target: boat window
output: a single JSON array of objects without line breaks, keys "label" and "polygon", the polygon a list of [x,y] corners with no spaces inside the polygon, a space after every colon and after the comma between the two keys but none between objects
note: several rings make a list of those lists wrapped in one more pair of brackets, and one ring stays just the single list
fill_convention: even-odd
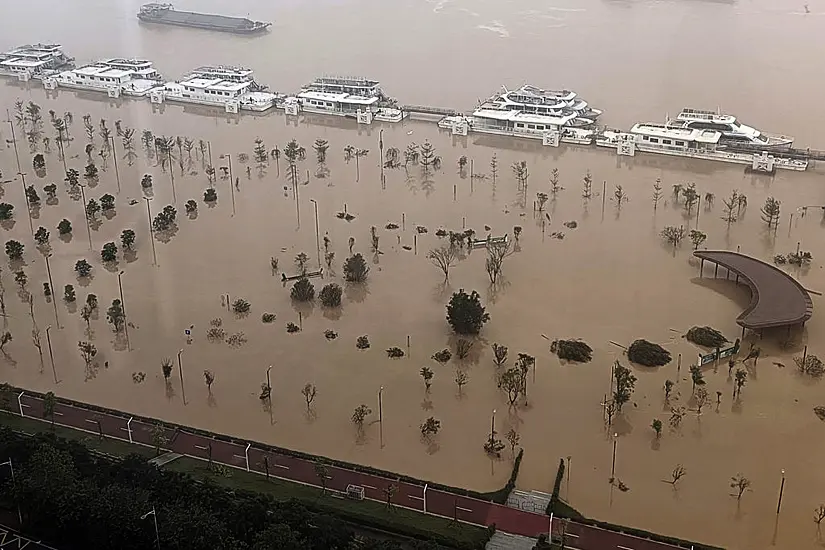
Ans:
[{"label": "boat window", "polygon": [[642,136],[642,140],[645,141],[649,141],[649,137],[647,136]]},{"label": "boat window", "polygon": [[528,124],[528,129],[536,129],[535,125],[531,124]]},{"label": "boat window", "polygon": [[676,140],[678,141],[675,141],[675,145],[680,146],[684,146],[685,144],[685,142]]},{"label": "boat window", "polygon": [[665,145],[671,145],[672,143],[673,142],[669,139],[662,139],[662,143]]},{"label": "boat window", "polygon": [[652,143],[659,143],[659,142],[658,138],[655,138],[651,137],[649,141]]}]

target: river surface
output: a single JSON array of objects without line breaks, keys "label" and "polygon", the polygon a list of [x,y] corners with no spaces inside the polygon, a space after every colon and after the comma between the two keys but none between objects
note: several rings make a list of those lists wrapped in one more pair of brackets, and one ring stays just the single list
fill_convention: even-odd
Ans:
[{"label": "river surface", "polygon": [[[559,458],[571,456],[571,472],[561,494],[588,516],[733,548],[820,548],[813,511],[825,498],[823,429],[812,408],[825,403],[821,383],[797,373],[792,357],[804,349],[825,356],[822,300],[814,295],[814,315],[803,330],[747,336],[764,350],[736,401],[726,367],[704,369],[712,403],[671,431],[662,387],[667,378],[677,382],[670,405],[693,407],[688,366],[700,351],[679,336],[693,325],[713,325],[732,340],[741,335],[734,319],[750,302],[747,288],[699,271],[687,241],[674,253],[658,236],[663,226],[682,225],[707,232],[706,247],[736,249],[766,259],[801,247],[815,258],[808,269],[785,268],[812,290],[825,291],[823,221],[819,210],[801,216],[798,207],[825,204],[822,168],[771,176],[746,174],[740,166],[645,155],[619,160],[612,152],[475,136],[458,140],[421,121],[359,129],[349,121],[316,117],[288,120],[282,115],[228,117],[214,111],[128,100],[111,103],[100,96],[63,91],[48,97],[39,86],[2,82],[0,105],[13,110],[16,98],[41,104],[49,136],[48,110],[74,113],[66,164],[82,172],[85,165],[83,114],[137,129],[210,141],[216,167],[230,154],[240,186],[232,198],[229,180],[218,179],[218,204],[211,209],[200,200],[208,184],[199,155],[175,170],[175,203],[169,176],[135,141],[138,159],[129,167],[118,140],[121,193],[111,158],[100,178],[85,189],[86,198],[117,195],[115,215],[99,216],[88,239],[81,204],[62,181],[63,168],[52,141],[45,178],[33,173],[29,146],[16,127],[21,165],[39,192],[52,180],[58,184],[58,202],[33,209],[33,226],[50,229],[54,286],[75,285],[78,304],[46,302],[41,287],[48,277],[42,254],[34,247],[7,123],[1,129],[2,200],[15,205],[14,222],[0,226],[3,241],[14,238],[26,244],[25,265],[38,328],[49,330],[59,384],[55,386],[44,338],[44,369],[30,337],[33,319],[12,273],[22,266],[2,265],[8,328],[13,336],[0,363],[3,380],[64,396],[480,490],[498,489],[509,475],[510,453],[493,462],[481,450],[495,408],[498,433],[517,428],[525,454],[518,487],[550,492]],[[799,145],[825,148],[817,123],[825,118],[821,92],[825,2],[803,2],[739,1],[379,1],[178,2],[178,8],[228,12],[276,22],[268,35],[250,38],[136,23],[137,1],[33,1],[5,6],[0,28],[3,48],[30,41],[58,41],[81,62],[105,56],[146,56],[169,78],[202,64],[244,64],[274,90],[293,91],[321,73],[359,74],[381,80],[385,91],[406,103],[468,109],[503,84],[571,88],[605,113],[599,122],[619,127],[672,115],[684,106],[723,109],[760,128],[795,136]],[[338,281],[351,236],[372,267],[366,288],[346,287],[342,309],[296,308],[269,264],[273,256],[289,274],[299,251],[317,265],[314,204],[317,200],[320,235],[328,234],[335,256],[332,272],[314,285]],[[450,271],[449,284],[425,256],[441,243],[434,230],[473,228],[478,235],[511,233],[516,225],[524,227],[517,252],[504,262],[504,283],[491,289],[480,250],[466,256]],[[614,359],[626,362],[620,347],[638,338],[658,341],[684,360],[659,369],[632,367],[638,379],[632,401],[608,429],[601,409]],[[458,288],[477,289],[492,316],[466,362],[437,365],[429,356],[455,343],[444,321],[444,304]],[[490,346],[494,341],[538,358],[527,405],[510,411],[496,385]],[[431,141],[444,163],[429,177],[418,167],[386,171],[386,188],[381,187],[378,153],[380,128],[386,148]],[[251,157],[256,136],[270,148],[296,138],[307,150],[297,204],[282,160],[259,171]],[[154,264],[140,177],[154,175],[152,214],[168,203],[178,205],[178,229],[157,242]],[[561,364],[543,337],[582,338],[594,347],[594,361],[585,365]],[[99,249],[127,227],[137,231],[137,251],[112,266],[101,265]],[[117,273],[121,270],[129,326],[129,345],[106,324],[105,309],[119,294]],[[361,402],[372,407],[375,421],[383,385],[383,448],[378,424],[368,424],[365,439],[358,441],[349,416]],[[549,192],[549,173],[558,167],[563,188],[545,207],[550,220],[532,212],[536,192]],[[748,205],[729,228],[722,218],[722,199],[736,189],[747,195]],[[673,198],[671,186],[694,182],[704,200],[689,214]],[[779,229],[768,232],[758,210],[769,195],[783,201]],[[247,342],[237,347],[207,341],[206,330],[219,317],[227,334],[243,333]],[[97,345],[100,369],[89,378],[76,346],[89,339]],[[99,295],[101,312],[88,330],[78,311],[89,292]],[[421,441],[418,426],[430,415],[442,421],[442,430],[431,445]],[[225,294],[251,302],[251,315],[238,319],[221,304]],[[164,357],[176,363],[181,349],[186,405],[177,371],[167,384],[160,369]],[[526,193],[518,190],[510,165],[525,160],[531,173]],[[328,139],[327,177],[321,179],[312,143]],[[753,482],[740,501],[731,495],[730,478],[741,473]],[[270,364],[273,393],[271,412],[257,398]],[[94,265],[92,280],[78,281],[72,267],[82,257]],[[611,487],[612,433],[618,433],[615,474],[630,491]],[[485,179],[462,177],[456,164],[465,155]],[[346,145],[370,150],[357,166],[342,155]],[[59,240],[55,227],[65,217],[74,224],[72,239]],[[595,183],[591,200],[582,199],[582,178],[589,169]],[[418,370],[427,364],[436,373],[428,396]],[[318,395],[308,413],[301,388],[315,383]],[[664,482],[679,463],[688,471],[675,488]],[[664,195],[655,211],[651,198],[654,180],[661,178]],[[382,255],[370,252],[370,226],[376,226]],[[395,345],[409,353],[402,359],[389,360],[384,350]],[[198,214],[189,218],[182,208],[188,198],[199,202]],[[658,441],[649,425],[658,416],[667,426]],[[459,395],[454,379],[457,368],[470,376]],[[210,397],[201,373],[208,369],[216,376]],[[786,478],[780,515],[775,514],[783,468]],[[359,352],[354,340],[368,334],[372,348]],[[489,164],[495,153],[499,174],[493,185]],[[287,335],[285,323],[302,324],[302,332]],[[357,217],[349,223],[335,216],[345,209]],[[274,324],[261,323],[264,311],[278,315]],[[614,199],[618,184],[630,200]]]}]

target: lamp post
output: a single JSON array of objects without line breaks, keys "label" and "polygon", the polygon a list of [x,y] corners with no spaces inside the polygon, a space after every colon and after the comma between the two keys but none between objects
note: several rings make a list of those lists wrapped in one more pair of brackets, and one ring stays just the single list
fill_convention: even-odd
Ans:
[{"label": "lamp post", "polygon": [[383,440],[383,404],[382,400],[383,390],[383,386],[381,386],[378,393],[379,411],[379,426],[380,442],[380,446],[382,449],[384,445]]},{"label": "lamp post", "polygon": [[571,455],[569,455],[565,458],[567,458],[567,497],[568,503],[570,498],[569,496],[570,492],[570,473],[571,465],[570,467],[571,461]]},{"label": "lamp post", "polygon": [[13,123],[11,119],[10,114],[8,109],[6,109],[7,117],[7,121],[9,125],[11,131],[13,147],[15,152],[16,162],[18,168],[18,172],[22,172],[21,168],[16,140],[15,132]]},{"label": "lamp post", "polygon": [[158,527],[157,522],[156,510],[154,506],[153,506],[151,511],[141,516],[140,520],[146,519],[149,515],[153,516],[154,526],[156,537],[156,544],[157,550],[160,550],[160,544]]},{"label": "lamp post", "polygon": [[147,197],[143,197],[146,202],[147,206],[147,210],[149,229],[153,255],[154,265],[158,266],[157,265],[156,251],[155,247],[154,238],[154,234],[152,225],[152,221],[150,205],[151,198]]},{"label": "lamp post", "polygon": [[125,273],[122,269],[118,274],[118,281],[121,301],[121,305],[124,317],[124,328],[127,344],[127,351],[130,351],[130,343],[128,331],[128,319],[125,307],[125,303],[123,291],[122,280],[122,275]]},{"label": "lamp post", "polygon": [[267,387],[271,393],[270,373],[271,369],[272,369],[272,365],[271,365],[267,368],[266,373]]},{"label": "lamp post", "polygon": [[50,335],[49,331],[53,327],[50,325],[46,327],[45,333],[46,331],[47,342],[51,364],[52,366],[55,384],[59,383],[56,373],[56,369],[54,359],[53,352],[50,339]]},{"label": "lamp post", "polygon": [[319,229],[318,206],[318,202],[314,199],[310,199],[310,202],[314,203],[315,221],[316,250],[317,254],[318,266],[319,270],[321,268],[320,251]]},{"label": "lamp post", "polygon": [[613,445],[612,460],[611,475],[611,479],[615,479],[615,469],[616,457],[617,443],[618,433],[613,433]]},{"label": "lamp post", "polygon": [[491,423],[490,444],[491,450],[493,447],[495,431],[495,423],[496,409],[492,409]]},{"label": "lamp post", "polygon": [[86,209],[87,205],[85,197],[85,185],[79,184],[81,190],[82,202],[82,206],[84,213],[84,218],[86,223],[89,242],[90,250],[93,250],[91,232],[89,220],[89,216]]},{"label": "lamp post", "polygon": [[776,514],[778,516],[780,512],[785,482],[785,471],[783,468],[781,471],[781,481],[779,494]]},{"label": "lamp post", "polygon": [[110,136],[112,147],[114,163],[116,175],[116,178],[118,194],[120,194],[121,190],[121,185],[120,181],[118,164],[117,155],[115,144],[114,136]]},{"label": "lamp post", "polygon": [[230,181],[230,188],[232,205],[233,213],[233,217],[236,213],[236,210],[234,192],[234,180],[232,167],[231,154],[223,154],[219,156],[219,159],[224,159],[228,160],[228,164]]},{"label": "lamp post", "polygon": [[58,312],[56,302],[56,290],[54,286],[50,269],[50,265],[49,258],[53,255],[50,253],[44,256],[45,260],[49,282],[51,288],[52,296],[52,302],[54,307],[54,311],[56,324],[60,329],[60,327],[58,316]]},{"label": "lamp post", "polygon": [[177,355],[178,359],[179,371],[179,375],[181,383],[182,399],[183,397],[183,404],[186,405],[185,393],[185,389],[183,376],[182,369],[182,359],[181,357],[184,350],[180,349]]},{"label": "lamp post", "polygon": [[[8,465],[10,469],[13,488],[16,494],[16,482],[13,467],[12,459],[10,458],[5,462],[0,464],[0,466],[4,466]],[[19,524],[22,528],[22,514],[18,500],[17,507]]]}]

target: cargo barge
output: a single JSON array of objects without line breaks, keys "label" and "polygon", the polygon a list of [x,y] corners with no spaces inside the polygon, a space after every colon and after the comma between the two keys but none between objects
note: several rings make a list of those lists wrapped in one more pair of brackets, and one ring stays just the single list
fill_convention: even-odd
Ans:
[{"label": "cargo barge", "polygon": [[150,3],[142,6],[137,16],[141,22],[197,28],[239,34],[252,34],[264,32],[272,24],[268,22],[254,21],[247,18],[189,12],[176,10],[172,4],[164,3]]}]

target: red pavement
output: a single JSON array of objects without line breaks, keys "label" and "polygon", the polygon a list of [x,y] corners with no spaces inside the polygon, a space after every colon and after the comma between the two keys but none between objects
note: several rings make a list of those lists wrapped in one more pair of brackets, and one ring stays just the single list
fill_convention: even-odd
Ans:
[{"label": "red pavement", "polygon": [[[399,488],[393,499],[396,505],[423,512],[442,516],[481,526],[496,525],[497,531],[530,537],[549,532],[550,517],[538,514],[430,488],[426,485],[411,484],[360,472],[329,466],[327,488],[336,491],[345,491],[348,484],[363,486],[366,499],[385,501],[382,490],[392,483]],[[175,432],[169,428],[166,434],[170,441],[163,447],[180,454],[203,459],[208,459],[208,444],[212,445],[212,460],[217,463],[265,474],[264,457],[268,457],[270,476],[321,487],[313,461],[272,452],[255,444],[243,445],[183,431]],[[57,402],[55,409],[55,424],[96,433],[101,432],[104,436],[153,447],[151,433],[152,425],[138,420],[131,420],[127,413],[105,413]],[[578,523],[570,522],[567,530],[569,546],[582,550],[666,550],[678,547]],[[27,417],[43,420],[42,398],[24,393],[18,397],[18,412]]]}]

